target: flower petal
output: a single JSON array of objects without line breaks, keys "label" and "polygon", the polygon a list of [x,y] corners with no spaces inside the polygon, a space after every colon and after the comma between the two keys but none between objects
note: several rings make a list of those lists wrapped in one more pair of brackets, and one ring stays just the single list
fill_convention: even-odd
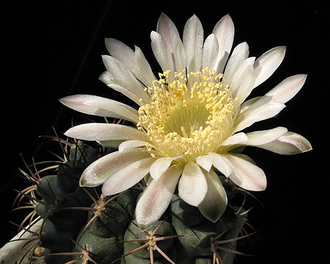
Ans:
[{"label": "flower petal", "polygon": [[233,43],[235,31],[234,24],[229,14],[227,14],[220,19],[215,26],[213,30],[213,33],[217,38],[219,42],[220,46],[223,50],[223,51],[228,53],[229,55]]},{"label": "flower petal", "polygon": [[244,132],[239,132],[241,133],[237,133],[229,137],[224,141],[220,144],[223,146],[239,145],[245,143],[248,139],[248,138]]},{"label": "flower petal", "polygon": [[156,79],[152,72],[151,68],[149,64],[145,58],[143,52],[137,47],[135,47],[135,51],[122,42],[118,40],[111,38],[106,38],[105,43],[106,47],[110,54],[124,64],[135,76],[139,80],[146,85],[152,85],[152,81]]},{"label": "flower petal", "polygon": [[129,69],[132,71],[133,70],[131,69],[136,67],[134,51],[124,43],[116,39],[112,38],[105,38],[105,45],[110,55],[117,59],[122,63]]},{"label": "flower petal", "polygon": [[244,109],[246,110],[242,111],[237,118],[236,125],[236,129],[235,127],[234,132],[242,130],[250,126],[256,122],[271,118],[278,114],[281,110],[285,108],[284,104],[280,102],[275,102],[271,101],[272,98],[268,96],[264,96],[259,99]]},{"label": "flower petal", "polygon": [[267,51],[259,57],[256,61],[255,65],[255,69],[257,73],[256,81],[254,87],[256,87],[262,83],[270,77],[275,71],[284,59],[286,48],[285,46],[280,46],[271,49]]},{"label": "flower petal", "polygon": [[298,75],[291,76],[285,79],[275,87],[266,94],[266,96],[271,96],[273,101],[285,103],[291,99],[299,92],[306,80],[307,76],[306,74],[296,74]]},{"label": "flower petal", "polygon": [[227,204],[227,197],[226,192],[217,174],[212,170],[209,172],[203,171],[207,182],[208,188],[207,192],[202,202],[198,206],[198,208],[203,215],[209,220],[214,223],[218,221],[224,212],[226,208]]},{"label": "flower petal", "polygon": [[240,104],[245,100],[252,91],[254,87],[254,85],[256,78],[255,71],[253,66],[255,61],[255,57],[250,57],[245,60],[240,66],[237,70],[232,79],[230,86],[231,92],[232,90],[233,97],[237,97],[237,103]]},{"label": "flower petal", "polygon": [[218,41],[219,45],[219,54],[221,59],[222,65],[219,66],[218,69],[219,72],[223,72],[223,69],[228,57],[232,47],[234,38],[235,31],[234,24],[230,16],[230,15],[227,14],[219,20],[217,24],[215,26],[212,33],[215,35]]},{"label": "flower petal", "polygon": [[168,48],[169,52],[173,55],[174,69],[177,72],[181,72],[181,71],[186,69],[186,54],[178,31],[175,25],[171,19],[166,15],[162,13],[159,18],[157,25],[157,32],[161,35],[165,42]]},{"label": "flower petal", "polygon": [[283,127],[278,127],[268,130],[256,131],[248,133],[246,135],[248,139],[247,141],[243,143],[244,145],[253,146],[259,146],[273,141],[276,140],[283,135],[288,131],[287,128]]},{"label": "flower petal", "polygon": [[193,206],[197,206],[201,203],[205,196],[207,191],[207,183],[204,174],[202,170],[196,163],[191,162],[186,165],[184,169],[178,186],[179,196],[187,203]]},{"label": "flower petal", "polygon": [[292,132],[287,132],[287,133],[280,137],[276,140],[269,143],[263,145],[259,145],[258,147],[271,151],[278,154],[285,155],[292,155],[306,152],[312,150],[312,147],[310,143],[307,139],[300,135]]},{"label": "flower petal", "polygon": [[171,165],[172,161],[178,158],[179,157],[167,157],[163,158],[160,158],[155,161],[151,166],[150,169],[150,173],[151,177],[155,180],[158,180],[163,174]]},{"label": "flower petal", "polygon": [[166,170],[166,172],[157,180],[153,180],[145,190],[137,203],[135,213],[137,222],[140,228],[144,229],[159,219],[165,211],[171,202],[172,196],[174,192],[179,178],[182,172],[182,170],[174,166]]},{"label": "flower petal", "polygon": [[199,71],[201,69],[202,61],[202,56],[204,37],[204,33],[202,25],[200,21],[196,15],[193,15],[186,23],[184,28],[183,35],[183,44],[186,51],[187,57],[187,73]]},{"label": "flower petal", "polygon": [[170,70],[173,74],[175,70],[175,69],[172,55],[165,41],[161,35],[158,32],[152,31],[150,36],[151,40],[151,45],[152,49],[157,61],[161,67],[163,71],[167,71]]},{"label": "flower petal", "polygon": [[100,123],[86,123],[88,124],[83,124],[75,126],[66,131],[65,135],[69,137],[76,138],[81,140],[94,141],[100,141],[121,140],[126,140],[135,139],[144,141],[148,141],[146,134],[140,131],[135,128],[123,125],[116,124]]},{"label": "flower petal", "polygon": [[118,151],[120,152],[124,151],[128,149],[131,149],[140,147],[148,145],[149,143],[144,141],[138,140],[127,140],[123,142],[118,146]]},{"label": "flower petal", "polygon": [[173,55],[175,64],[175,68],[176,72],[181,72],[182,70],[186,70],[187,66],[187,59],[186,52],[184,48],[183,44],[180,38],[177,38],[174,43],[174,48]]},{"label": "flower petal", "polygon": [[152,82],[157,79],[153,73],[149,63],[145,57],[142,51],[139,47],[135,46],[135,57],[138,69],[139,69],[140,75],[136,77],[147,86],[152,86]]},{"label": "flower petal", "polygon": [[112,175],[130,164],[135,162],[138,160],[145,158],[150,157],[150,154],[145,150],[138,149],[135,149],[122,152],[113,152],[98,159],[87,167],[82,174],[80,180],[80,186],[85,187],[94,187],[102,184]]},{"label": "flower petal", "polygon": [[243,42],[235,47],[229,59],[225,69],[223,80],[224,83],[230,84],[235,73],[243,62],[248,58],[249,52],[249,47],[247,43]]},{"label": "flower petal", "polygon": [[234,174],[230,176],[230,179],[236,184],[242,188],[247,190],[254,191],[261,191],[266,189],[267,181],[266,176],[263,170],[257,166],[243,158],[245,155],[233,154],[228,154],[224,156],[230,161],[233,166],[234,170]]},{"label": "flower petal", "polygon": [[108,117],[118,118],[128,120],[137,123],[138,121],[138,112],[133,108],[125,104],[109,99],[92,95],[78,94],[64,97],[59,100],[62,104],[72,109],[82,113],[99,116]]},{"label": "flower petal", "polygon": [[157,29],[156,31],[162,36],[165,41],[170,52],[173,53],[174,51],[174,44],[176,40],[176,39],[180,38],[179,32],[178,31],[174,23],[173,22],[166,14],[162,13],[159,18],[158,21],[157,25]]},{"label": "flower petal", "polygon": [[125,96],[130,99],[138,105],[141,106],[142,102],[141,102],[139,97],[132,91],[129,88],[125,87],[116,80],[114,78],[110,72],[106,71],[100,75],[99,80],[100,80],[109,87],[118,92],[119,92]]},{"label": "flower petal", "polygon": [[121,86],[135,94],[137,98],[141,99],[145,102],[149,102],[150,98],[148,94],[144,91],[144,86],[137,80],[129,69],[121,62],[117,59],[111,56],[106,55],[102,55],[102,59],[107,70],[113,77],[113,82],[116,84]]},{"label": "flower petal", "polygon": [[155,157],[150,157],[141,159],[129,164],[125,167],[110,176],[105,182],[102,187],[102,193],[107,196],[116,194],[128,189],[136,184],[148,174],[151,164],[155,161]]},{"label": "flower petal", "polygon": [[212,165],[219,171],[227,177],[232,174],[234,169],[233,168],[231,164],[224,156],[217,153],[208,153],[207,155],[198,157],[196,159],[197,164],[207,171],[208,172],[210,172]]},{"label": "flower petal", "polygon": [[219,44],[217,39],[214,34],[211,34],[206,38],[203,49],[202,68],[206,68],[206,67],[212,70],[214,70],[216,63],[218,59],[219,51]]}]

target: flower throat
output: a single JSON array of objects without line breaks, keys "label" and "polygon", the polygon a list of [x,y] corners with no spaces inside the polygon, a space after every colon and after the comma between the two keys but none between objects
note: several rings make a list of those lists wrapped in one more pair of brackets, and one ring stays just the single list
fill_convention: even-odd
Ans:
[{"label": "flower throat", "polygon": [[215,75],[215,72],[206,68],[201,71],[186,74],[185,71],[174,73],[167,71],[159,75],[159,80],[155,80],[152,87],[145,88],[152,100],[151,103],[143,105],[139,108],[139,119],[138,128],[146,133],[149,137],[158,155],[165,156],[182,156],[187,162],[207,153],[217,151],[220,144],[230,135],[235,114],[235,100],[231,96],[227,86],[222,83],[222,74]]}]

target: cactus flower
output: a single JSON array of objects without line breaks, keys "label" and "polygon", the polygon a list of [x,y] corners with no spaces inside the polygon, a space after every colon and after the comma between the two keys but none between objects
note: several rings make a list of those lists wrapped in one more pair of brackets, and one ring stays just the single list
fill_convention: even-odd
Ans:
[{"label": "cactus flower", "polygon": [[218,221],[225,209],[227,204],[226,192],[222,184],[222,179],[228,179],[241,188],[251,191],[263,191],[267,183],[264,171],[254,163],[250,157],[241,153],[242,147],[251,146],[261,148],[283,155],[303,153],[311,149],[311,145],[304,137],[279,126],[271,129],[251,132],[244,132],[246,128],[251,127],[254,123],[274,117],[285,107],[285,103],[297,94],[306,80],[306,75],[298,74],[285,79],[263,96],[249,97],[252,91],[272,75],[281,63],[285,54],[285,47],[276,47],[267,51],[259,57],[249,57],[249,48],[246,42],[239,44],[232,50],[234,35],[234,26],[230,15],[224,16],[215,26],[212,33],[204,39],[203,26],[195,14],[186,22],[181,40],[177,27],[165,14],[161,14],[155,31],[151,31],[151,44],[152,50],[162,70],[156,77],[140,48],[132,49],[116,39],[106,39],[105,43],[110,55],[102,56],[106,71],[99,77],[107,86],[123,94],[135,103],[136,108],[117,101],[93,95],[72,95],[59,99],[63,104],[73,109],[86,114],[115,118],[130,121],[124,124],[104,123],[91,123],[74,126],[65,133],[69,137],[99,142],[103,146],[118,146],[118,150],[100,158],[90,165],[83,173],[79,185],[89,187],[103,185],[102,189],[103,195],[113,195],[128,189],[144,179],[147,186],[137,204],[135,214],[138,223],[143,229],[158,220],[167,208],[175,191],[187,203],[198,208],[203,215],[212,222]]}]

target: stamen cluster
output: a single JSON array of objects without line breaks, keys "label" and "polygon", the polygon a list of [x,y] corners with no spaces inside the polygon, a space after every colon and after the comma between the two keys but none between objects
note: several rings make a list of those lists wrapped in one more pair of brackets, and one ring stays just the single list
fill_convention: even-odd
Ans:
[{"label": "stamen cluster", "polygon": [[209,152],[216,151],[220,145],[227,137],[231,135],[236,109],[235,99],[233,99],[227,86],[222,83],[222,74],[215,74],[215,72],[206,68],[201,71],[186,74],[185,71],[174,73],[174,80],[169,82],[171,72],[169,71],[159,74],[159,80],[153,81],[153,86],[146,89],[152,99],[152,102],[144,105],[139,108],[139,119],[138,128],[144,131],[149,137],[156,151],[162,156],[182,156],[186,162],[193,160],[197,157],[205,154]]}]

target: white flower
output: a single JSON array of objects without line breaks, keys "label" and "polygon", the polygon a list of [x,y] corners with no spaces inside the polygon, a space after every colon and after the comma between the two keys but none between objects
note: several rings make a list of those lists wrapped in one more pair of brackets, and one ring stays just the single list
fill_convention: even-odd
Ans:
[{"label": "white flower", "polygon": [[233,151],[239,147],[250,146],[262,148],[280,154],[296,154],[311,150],[311,145],[305,138],[282,127],[248,133],[243,130],[260,121],[274,117],[285,107],[285,103],[293,97],[302,87],[307,76],[303,74],[295,75],[287,78],[263,96],[247,99],[252,90],[269,78],[283,60],[286,47],[276,47],[267,51],[258,58],[250,57],[248,44],[244,42],[236,46],[231,53],[234,36],[234,25],[229,15],[224,16],[215,26],[212,33],[204,40],[203,28],[199,19],[194,15],[187,21],[183,31],[182,41],[175,24],[163,13],[159,19],[156,31],[151,32],[151,46],[154,54],[163,71],[156,79],[142,51],[137,47],[133,50],[118,40],[106,38],[106,46],[111,56],[102,56],[107,71],[99,78],[110,87],[126,96],[138,105],[138,109],[116,101],[92,95],[75,95],[62,98],[61,102],[68,107],[87,114],[124,119],[134,123],[135,127],[121,124],[95,123],[78,125],[68,130],[65,135],[79,139],[96,141],[105,146],[113,146],[120,143],[118,150],[99,159],[93,163],[83,172],[80,182],[82,186],[92,187],[103,184],[102,192],[106,195],[112,195],[128,189],[150,174],[150,178],[145,178],[148,185],[138,202],[136,209],[136,219],[141,227],[145,227],[159,219],[168,206],[178,184],[178,195],[190,205],[197,206],[203,215],[212,221],[217,221],[225,210],[227,202],[226,194],[216,170],[242,188],[252,191],[260,191],[266,189],[266,178],[262,169],[255,165],[249,157]]}]

